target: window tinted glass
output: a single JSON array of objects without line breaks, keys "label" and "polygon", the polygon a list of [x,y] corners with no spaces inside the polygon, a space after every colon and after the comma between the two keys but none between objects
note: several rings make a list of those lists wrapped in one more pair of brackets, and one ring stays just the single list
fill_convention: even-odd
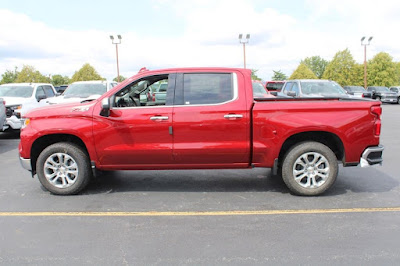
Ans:
[{"label": "window tinted glass", "polygon": [[286,93],[291,90],[292,85],[293,87],[293,82],[290,82],[286,83],[286,84],[284,88],[284,93]]},{"label": "window tinted glass", "polygon": [[65,98],[72,98],[76,97],[81,98],[86,98],[92,95],[101,95],[105,93],[107,91],[106,84],[100,83],[73,83],[65,90],[64,95]]},{"label": "window tinted glass", "polygon": [[113,106],[118,108],[125,107],[155,106],[160,105],[166,105],[168,84],[168,75],[159,75],[155,76],[150,76],[134,82],[125,87],[116,93],[114,99]]},{"label": "window tinted glass", "polygon": [[41,86],[37,88],[36,95],[36,99],[39,99],[39,97],[44,97],[42,96],[46,97],[44,90],[42,86]]},{"label": "window tinted glass", "polygon": [[33,91],[33,87],[29,86],[17,86],[7,85],[4,85],[0,86],[0,96],[9,97],[20,97],[27,98],[32,97]]},{"label": "window tinted glass", "polygon": [[328,95],[341,94],[345,95],[346,93],[342,88],[342,87],[335,82],[332,81],[328,82],[308,81],[304,82],[301,82],[302,92],[303,94],[312,95]]},{"label": "window tinted glass", "polygon": [[225,102],[233,99],[234,92],[233,91],[232,78],[231,74],[214,73],[210,74],[184,74],[184,105],[195,104],[212,104]]},{"label": "window tinted glass", "polygon": [[55,95],[55,94],[53,90],[50,86],[44,86],[45,93],[47,97],[54,97]]},{"label": "window tinted glass", "polygon": [[269,82],[266,84],[266,88],[269,90],[279,90],[277,91],[281,90],[284,84],[283,82]]},{"label": "window tinted glass", "polygon": [[296,95],[299,95],[299,88],[297,82],[296,82],[294,83],[293,84],[293,85],[291,89],[291,91],[297,92],[296,93]]}]

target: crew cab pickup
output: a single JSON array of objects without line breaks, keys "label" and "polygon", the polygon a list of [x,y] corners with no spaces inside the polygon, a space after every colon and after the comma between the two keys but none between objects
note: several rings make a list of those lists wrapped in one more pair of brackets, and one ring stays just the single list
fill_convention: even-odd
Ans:
[{"label": "crew cab pickup", "polygon": [[[346,166],[381,164],[383,148],[379,142],[381,127],[381,103],[377,101],[366,101],[362,99],[348,99],[307,98],[303,99],[273,98],[253,98],[251,71],[244,69],[222,68],[178,68],[164,70],[142,71],[91,102],[57,105],[36,109],[25,115],[19,148],[20,161],[23,167],[35,174],[46,189],[55,194],[76,194],[86,187],[95,170],[212,169],[230,169],[259,167],[272,168],[272,172],[281,176],[292,193],[299,195],[319,195],[332,186],[337,178],[339,162]],[[137,105],[138,100],[147,87],[159,81],[168,83],[164,105]]]},{"label": "crew cab pickup", "polygon": [[11,83],[7,84],[0,85],[0,96],[6,103],[6,126],[12,128],[10,129],[19,130],[22,125],[21,121],[21,117],[26,113],[31,110],[38,107],[42,107],[48,105],[45,99],[50,99],[55,98],[56,92],[53,85],[45,83]]}]

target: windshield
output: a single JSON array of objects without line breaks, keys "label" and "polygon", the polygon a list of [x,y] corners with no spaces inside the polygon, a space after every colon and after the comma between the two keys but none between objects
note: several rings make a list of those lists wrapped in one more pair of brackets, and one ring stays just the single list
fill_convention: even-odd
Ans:
[{"label": "windshield", "polygon": [[378,92],[390,92],[388,88],[386,87],[373,87],[374,90]]},{"label": "windshield", "polygon": [[161,83],[158,89],[158,92],[166,92],[168,87],[168,84],[167,83],[163,83],[162,85]]},{"label": "windshield", "polygon": [[351,87],[347,87],[347,89],[351,92],[365,92],[365,89],[362,87],[357,86],[353,86]]},{"label": "windshield", "polygon": [[338,84],[335,82],[332,81],[328,82],[301,82],[301,85],[303,94],[310,95],[334,95],[341,94],[346,95],[346,93],[342,87]]},{"label": "windshield", "polygon": [[6,97],[17,97],[28,98],[32,96],[33,91],[33,87],[29,86],[6,86],[2,85],[4,86],[0,86],[0,98],[1,96]]},{"label": "windshield", "polygon": [[261,86],[263,85],[257,82],[252,82],[253,93],[256,94],[265,94],[267,93],[263,86]]},{"label": "windshield", "polygon": [[107,90],[106,84],[100,83],[94,83],[96,84],[90,83],[75,83],[77,84],[72,84],[65,90],[64,94],[64,98],[71,98],[75,97],[82,98],[86,98],[92,95],[100,95],[104,94]]}]

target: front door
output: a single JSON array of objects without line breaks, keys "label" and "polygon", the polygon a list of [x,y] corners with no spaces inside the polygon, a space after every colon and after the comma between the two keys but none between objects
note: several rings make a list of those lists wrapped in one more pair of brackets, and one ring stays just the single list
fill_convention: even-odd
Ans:
[{"label": "front door", "polygon": [[120,169],[152,169],[163,168],[163,165],[173,163],[171,125],[172,127],[172,104],[166,101],[154,103],[150,97],[140,97],[141,94],[145,94],[149,91],[148,87],[156,87],[166,83],[168,84],[168,89],[166,93],[174,92],[174,74],[168,75],[151,76],[136,81],[122,89],[112,97],[110,115],[107,117],[99,116],[96,122],[94,120],[94,132],[96,149],[98,157],[102,166],[108,166]]}]

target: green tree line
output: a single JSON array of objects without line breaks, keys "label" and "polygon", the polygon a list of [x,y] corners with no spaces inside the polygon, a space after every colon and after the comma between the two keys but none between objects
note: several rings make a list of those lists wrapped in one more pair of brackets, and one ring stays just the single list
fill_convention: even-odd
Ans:
[{"label": "green tree line", "polygon": [[[52,75],[46,76],[42,74],[32,66],[24,65],[20,72],[16,66],[13,70],[6,70],[1,76],[0,84],[13,83],[23,83],[27,82],[42,83],[50,83],[56,86],[62,85],[66,85],[76,81],[101,80],[106,80],[100,75],[99,75],[95,68],[88,63],[85,63],[80,69],[73,74],[71,78],[67,76],[63,76],[59,74]],[[120,75],[120,81],[127,79]],[[113,79],[117,82],[117,77]]]},{"label": "green tree line", "polygon": [[[319,56],[308,57],[303,60],[301,60],[299,65],[289,77],[289,78],[280,71],[274,71],[273,80],[298,79],[324,79],[333,80],[339,83],[341,86],[352,85],[364,86],[364,64],[357,64],[349,50],[345,48],[345,50],[337,52],[331,61],[324,60]],[[400,62],[394,62],[392,57],[388,53],[380,52],[367,62],[367,86],[391,86],[400,85]]]}]

